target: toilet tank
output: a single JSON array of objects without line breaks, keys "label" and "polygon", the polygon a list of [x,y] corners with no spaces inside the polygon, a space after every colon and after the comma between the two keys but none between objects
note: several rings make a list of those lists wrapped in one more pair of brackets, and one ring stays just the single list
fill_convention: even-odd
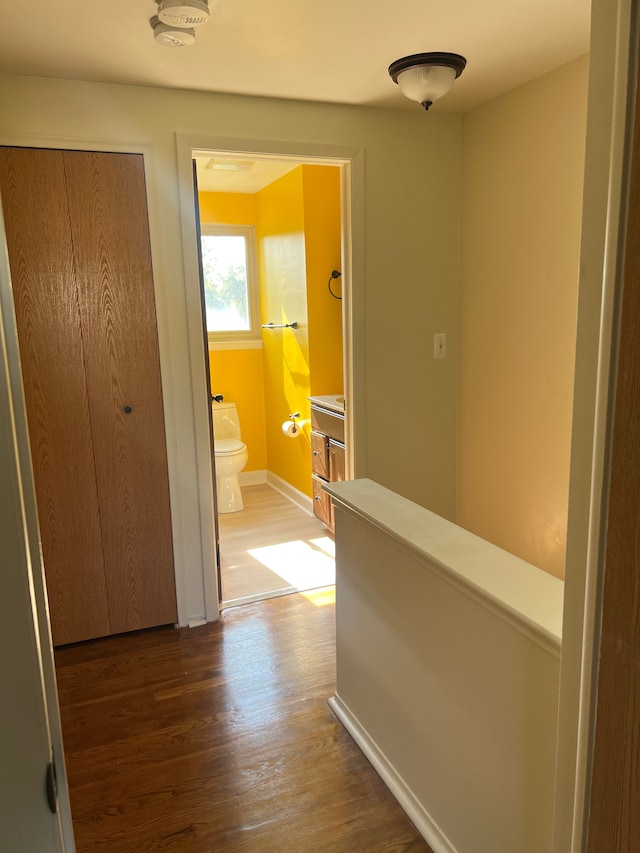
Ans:
[{"label": "toilet tank", "polygon": [[240,427],[236,404],[230,401],[224,401],[222,402],[212,401],[214,437],[216,440],[223,439],[241,439],[241,434]]}]

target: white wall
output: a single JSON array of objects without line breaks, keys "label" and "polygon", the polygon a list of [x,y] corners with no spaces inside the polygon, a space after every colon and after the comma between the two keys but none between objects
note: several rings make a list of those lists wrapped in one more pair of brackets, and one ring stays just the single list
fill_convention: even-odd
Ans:
[{"label": "white wall", "polygon": [[457,523],[559,578],[564,576],[580,244],[588,71],[588,56],[584,56],[531,81],[464,116],[463,125],[463,214],[459,392],[458,399]]},{"label": "white wall", "polygon": [[365,751],[435,853],[550,853],[552,831],[559,662],[563,582],[369,481],[357,480],[329,486],[336,508],[336,636],[337,688],[332,707]]},{"label": "white wall", "polygon": [[[191,621],[205,617],[199,502],[208,484],[198,479],[192,377],[204,391],[204,358],[187,334],[197,326],[193,319],[197,281],[184,282],[176,134],[243,140],[283,140],[290,146],[315,143],[360,151],[364,179],[363,194],[354,199],[354,297],[357,470],[444,516],[453,517],[455,500],[455,392],[459,266],[460,117],[455,115],[347,107],[60,80],[1,76],[0,81],[0,143],[67,147],[146,147],[161,348],[177,560],[182,579],[178,592]],[[448,358],[434,362],[432,339],[435,332],[449,332]],[[205,411],[197,399],[195,411]]]}]

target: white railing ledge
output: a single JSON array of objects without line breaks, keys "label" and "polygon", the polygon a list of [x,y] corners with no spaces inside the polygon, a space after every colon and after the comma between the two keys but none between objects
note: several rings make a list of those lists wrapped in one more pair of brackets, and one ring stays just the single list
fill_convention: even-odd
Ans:
[{"label": "white railing ledge", "polygon": [[[446,579],[499,614],[524,633],[533,637],[555,655],[559,654],[562,635],[563,582],[555,577],[371,480],[363,479],[327,484],[325,489],[338,507],[342,507],[380,529],[422,557]],[[338,546],[340,534],[338,525],[337,534]]]}]

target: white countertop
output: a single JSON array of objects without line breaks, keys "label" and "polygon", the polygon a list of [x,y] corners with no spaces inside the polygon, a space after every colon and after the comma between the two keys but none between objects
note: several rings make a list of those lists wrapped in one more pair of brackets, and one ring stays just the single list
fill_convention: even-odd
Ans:
[{"label": "white countertop", "polygon": [[320,395],[318,396],[312,396],[308,397],[309,401],[314,404],[323,408],[340,414],[344,414],[345,404],[345,399],[343,395]]}]

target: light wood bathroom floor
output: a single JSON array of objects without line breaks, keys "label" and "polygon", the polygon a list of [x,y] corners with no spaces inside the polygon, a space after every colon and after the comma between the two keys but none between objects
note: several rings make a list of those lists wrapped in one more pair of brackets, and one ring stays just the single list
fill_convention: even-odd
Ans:
[{"label": "light wood bathroom floor", "polygon": [[314,517],[309,517],[268,485],[242,487],[245,509],[238,513],[219,514],[223,603],[227,606],[253,599],[263,598],[332,585],[335,581],[334,544],[332,533]]}]

